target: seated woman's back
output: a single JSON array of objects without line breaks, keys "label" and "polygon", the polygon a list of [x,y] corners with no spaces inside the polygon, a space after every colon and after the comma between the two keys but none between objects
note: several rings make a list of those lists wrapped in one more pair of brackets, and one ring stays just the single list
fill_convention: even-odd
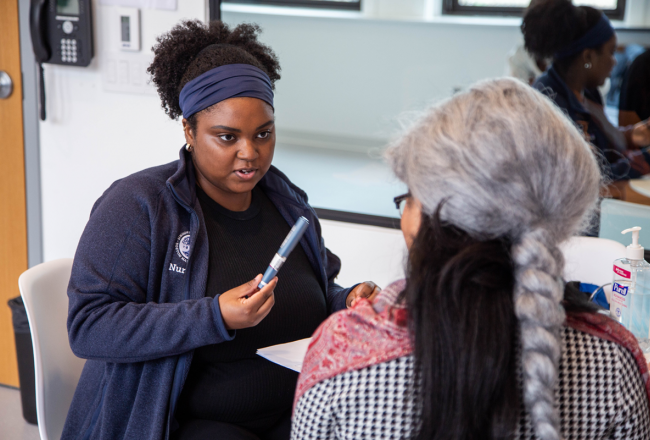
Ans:
[{"label": "seated woman's back", "polygon": [[405,281],[393,283],[372,303],[363,300],[352,309],[332,316],[317,330],[304,362],[296,393],[292,438],[526,439],[553,440],[579,438],[648,438],[650,431],[648,366],[633,336],[612,319],[601,314],[576,291],[562,288],[563,257],[558,245],[588,226],[602,180],[598,165],[582,135],[546,97],[515,79],[487,80],[429,110],[386,154],[395,174],[409,186],[409,193],[396,199],[405,201],[401,224],[409,254]]},{"label": "seated woman's back", "polygon": [[[650,419],[646,389],[635,358],[629,350],[613,341],[606,340],[569,326],[563,326],[561,333],[562,356],[559,366],[558,383],[555,395],[555,402],[560,414],[562,438],[566,440],[581,439],[650,439]],[[353,369],[318,382],[301,396],[295,408],[293,420],[294,426],[292,439],[337,439],[354,440],[364,438],[382,440],[411,438],[421,416],[421,409],[418,404],[419,382],[414,370],[415,356],[411,353],[391,360],[359,369]],[[530,416],[522,403],[514,438],[518,440],[536,439]],[[394,301],[400,288],[391,285],[377,298],[381,302],[387,296],[389,301]],[[382,341],[381,332],[376,332],[374,341]],[[373,346],[375,351],[382,352],[381,344]],[[519,370],[518,386],[522,385],[521,371]],[[404,332],[404,343],[408,346],[408,335]]]}]

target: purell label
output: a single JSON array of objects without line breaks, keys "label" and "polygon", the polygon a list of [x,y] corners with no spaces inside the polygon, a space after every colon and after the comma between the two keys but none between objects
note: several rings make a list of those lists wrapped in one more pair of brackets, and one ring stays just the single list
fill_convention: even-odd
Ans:
[{"label": "purell label", "polygon": [[612,288],[613,292],[621,296],[626,297],[628,294],[628,286],[625,286],[618,283],[614,283]]},{"label": "purell label", "polygon": [[610,315],[624,325],[627,325],[627,316],[630,299],[629,290],[630,286],[620,283],[614,282],[612,288],[612,292],[610,300]]},{"label": "purell label", "polygon": [[614,265],[613,267],[614,273],[622,277],[629,279],[631,278],[631,272],[619,267],[619,266]]}]

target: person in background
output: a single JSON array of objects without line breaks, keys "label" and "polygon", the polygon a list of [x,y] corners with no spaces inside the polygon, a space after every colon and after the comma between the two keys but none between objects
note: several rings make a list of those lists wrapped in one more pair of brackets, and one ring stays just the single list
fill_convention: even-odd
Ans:
[{"label": "person in background", "polygon": [[564,266],[559,244],[580,231],[587,223],[599,197],[600,171],[591,149],[575,126],[548,98],[516,79],[501,79],[482,82],[431,109],[386,151],[392,169],[410,190],[395,201],[404,208],[400,223],[408,250],[407,278],[380,291],[374,302],[361,299],[354,308],[329,317],[315,333],[299,378],[293,417],[292,439],[509,439],[544,440],[613,439],[640,440],[650,438],[649,379],[646,361],[634,337],[615,321],[599,313],[581,292],[564,288],[562,276]]},{"label": "person in background", "polygon": [[[621,87],[627,72],[630,66],[636,57],[645,51],[643,47],[637,44],[620,45],[619,43],[614,55],[616,63],[611,72],[608,83],[599,89],[606,105],[613,108],[618,108],[619,104]],[[609,86],[607,91],[602,89]]]},{"label": "person in background", "polygon": [[526,49],[535,56],[552,57],[553,63],[549,70],[539,77],[532,85],[553,99],[581,129],[585,138],[594,145],[603,163],[603,167],[610,179],[623,180],[650,173],[649,156],[637,149],[650,145],[650,128],[648,120],[628,127],[616,128],[609,122],[603,109],[603,100],[597,88],[604,84],[616,62],[614,56],[617,45],[615,32],[606,16],[599,10],[586,6],[574,6],[570,0],[533,0],[525,13],[521,27]]},{"label": "person in background", "polygon": [[[75,254],[69,288],[69,341],[74,354],[87,360],[75,393],[63,431],[63,439],[133,439],[138,440],[247,439],[287,440],[290,433],[290,413],[298,374],[255,355],[258,348],[309,337],[327,316],[361,297],[376,294],[374,283],[363,283],[351,289],[335,284],[341,261],[324,246],[319,221],[304,192],[271,164],[276,144],[273,86],[280,77],[280,65],[272,50],[258,41],[259,26],[244,23],[232,29],[222,22],[185,21],[158,38],[149,70],[162,101],[163,110],[173,119],[181,118],[186,143],[177,161],[135,173],[113,183],[95,204]],[[310,223],[303,239],[286,261],[279,276],[258,290],[262,275],[295,221],[304,215]]]},{"label": "person in background", "polygon": [[541,58],[531,56],[521,44],[515,47],[508,56],[508,66],[507,75],[517,78],[531,86],[537,78],[548,68],[547,61]]},{"label": "person in background", "polygon": [[619,109],[619,125],[624,126],[638,123],[643,120],[650,118],[650,49],[636,58],[630,66],[625,76],[621,89]]}]

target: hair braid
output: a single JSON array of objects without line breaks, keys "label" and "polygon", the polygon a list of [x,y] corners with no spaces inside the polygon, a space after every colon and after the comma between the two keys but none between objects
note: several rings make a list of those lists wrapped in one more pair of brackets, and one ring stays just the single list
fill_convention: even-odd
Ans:
[{"label": "hair braid", "polygon": [[[387,156],[396,175],[407,184],[411,193],[422,205],[424,225],[434,217],[447,226],[463,231],[478,244],[496,240],[509,244],[510,265],[501,266],[512,275],[512,285],[481,290],[490,297],[479,295],[481,283],[475,283],[467,276],[452,277],[440,295],[456,299],[452,304],[445,304],[414,273],[417,267],[429,274],[443,267],[457,267],[478,278],[482,267],[493,273],[496,251],[482,252],[483,263],[458,257],[466,245],[451,246],[446,258],[415,266],[408,276],[412,286],[421,285],[424,293],[418,296],[415,287],[407,291],[422,302],[415,309],[440,311],[440,332],[426,332],[430,317],[421,320],[416,334],[425,335],[416,342],[416,359],[423,372],[438,381],[424,382],[421,396],[426,401],[424,419],[434,418],[441,408],[455,408],[450,416],[465,434],[456,436],[448,435],[450,424],[423,424],[422,439],[475,438],[503,439],[513,432],[516,422],[508,418],[519,406],[519,392],[540,440],[560,440],[560,418],[553,402],[561,350],[559,333],[564,320],[562,276],[564,265],[558,245],[587,226],[598,195],[601,177],[598,165],[589,145],[575,126],[550,100],[520,81],[509,79],[483,81],[431,109],[388,149]],[[519,342],[521,347],[523,382],[518,382],[515,372],[494,366],[511,357]],[[426,243],[434,254],[444,234],[434,232],[431,239],[419,235],[411,248],[417,250]],[[486,329],[498,329],[478,345],[465,343]],[[492,391],[481,396],[467,394],[476,377],[481,377],[480,389]],[[437,360],[464,366],[446,377]],[[454,334],[450,348],[429,335]],[[512,328],[501,324],[506,318],[516,320]],[[470,315],[477,303],[481,312]],[[515,387],[515,394],[506,393],[507,387]],[[470,365],[464,361],[468,357],[474,360]],[[461,318],[472,315],[472,321]]]},{"label": "hair braid", "polygon": [[559,416],[554,405],[554,389],[557,379],[558,362],[561,354],[560,329],[565,317],[564,309],[560,305],[564,291],[561,279],[561,271],[563,267],[563,255],[542,229],[525,233],[520,241],[512,246],[512,256],[515,268],[514,306],[516,315],[519,320],[522,350],[521,355],[523,367],[523,394],[524,402],[540,440],[557,440],[561,438],[559,430]]}]

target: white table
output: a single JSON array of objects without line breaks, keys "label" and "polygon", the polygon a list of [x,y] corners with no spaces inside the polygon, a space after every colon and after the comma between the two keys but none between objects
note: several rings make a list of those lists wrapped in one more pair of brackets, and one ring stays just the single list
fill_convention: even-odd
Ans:
[{"label": "white table", "polygon": [[650,179],[632,179],[628,181],[632,190],[642,195],[650,198]]}]

